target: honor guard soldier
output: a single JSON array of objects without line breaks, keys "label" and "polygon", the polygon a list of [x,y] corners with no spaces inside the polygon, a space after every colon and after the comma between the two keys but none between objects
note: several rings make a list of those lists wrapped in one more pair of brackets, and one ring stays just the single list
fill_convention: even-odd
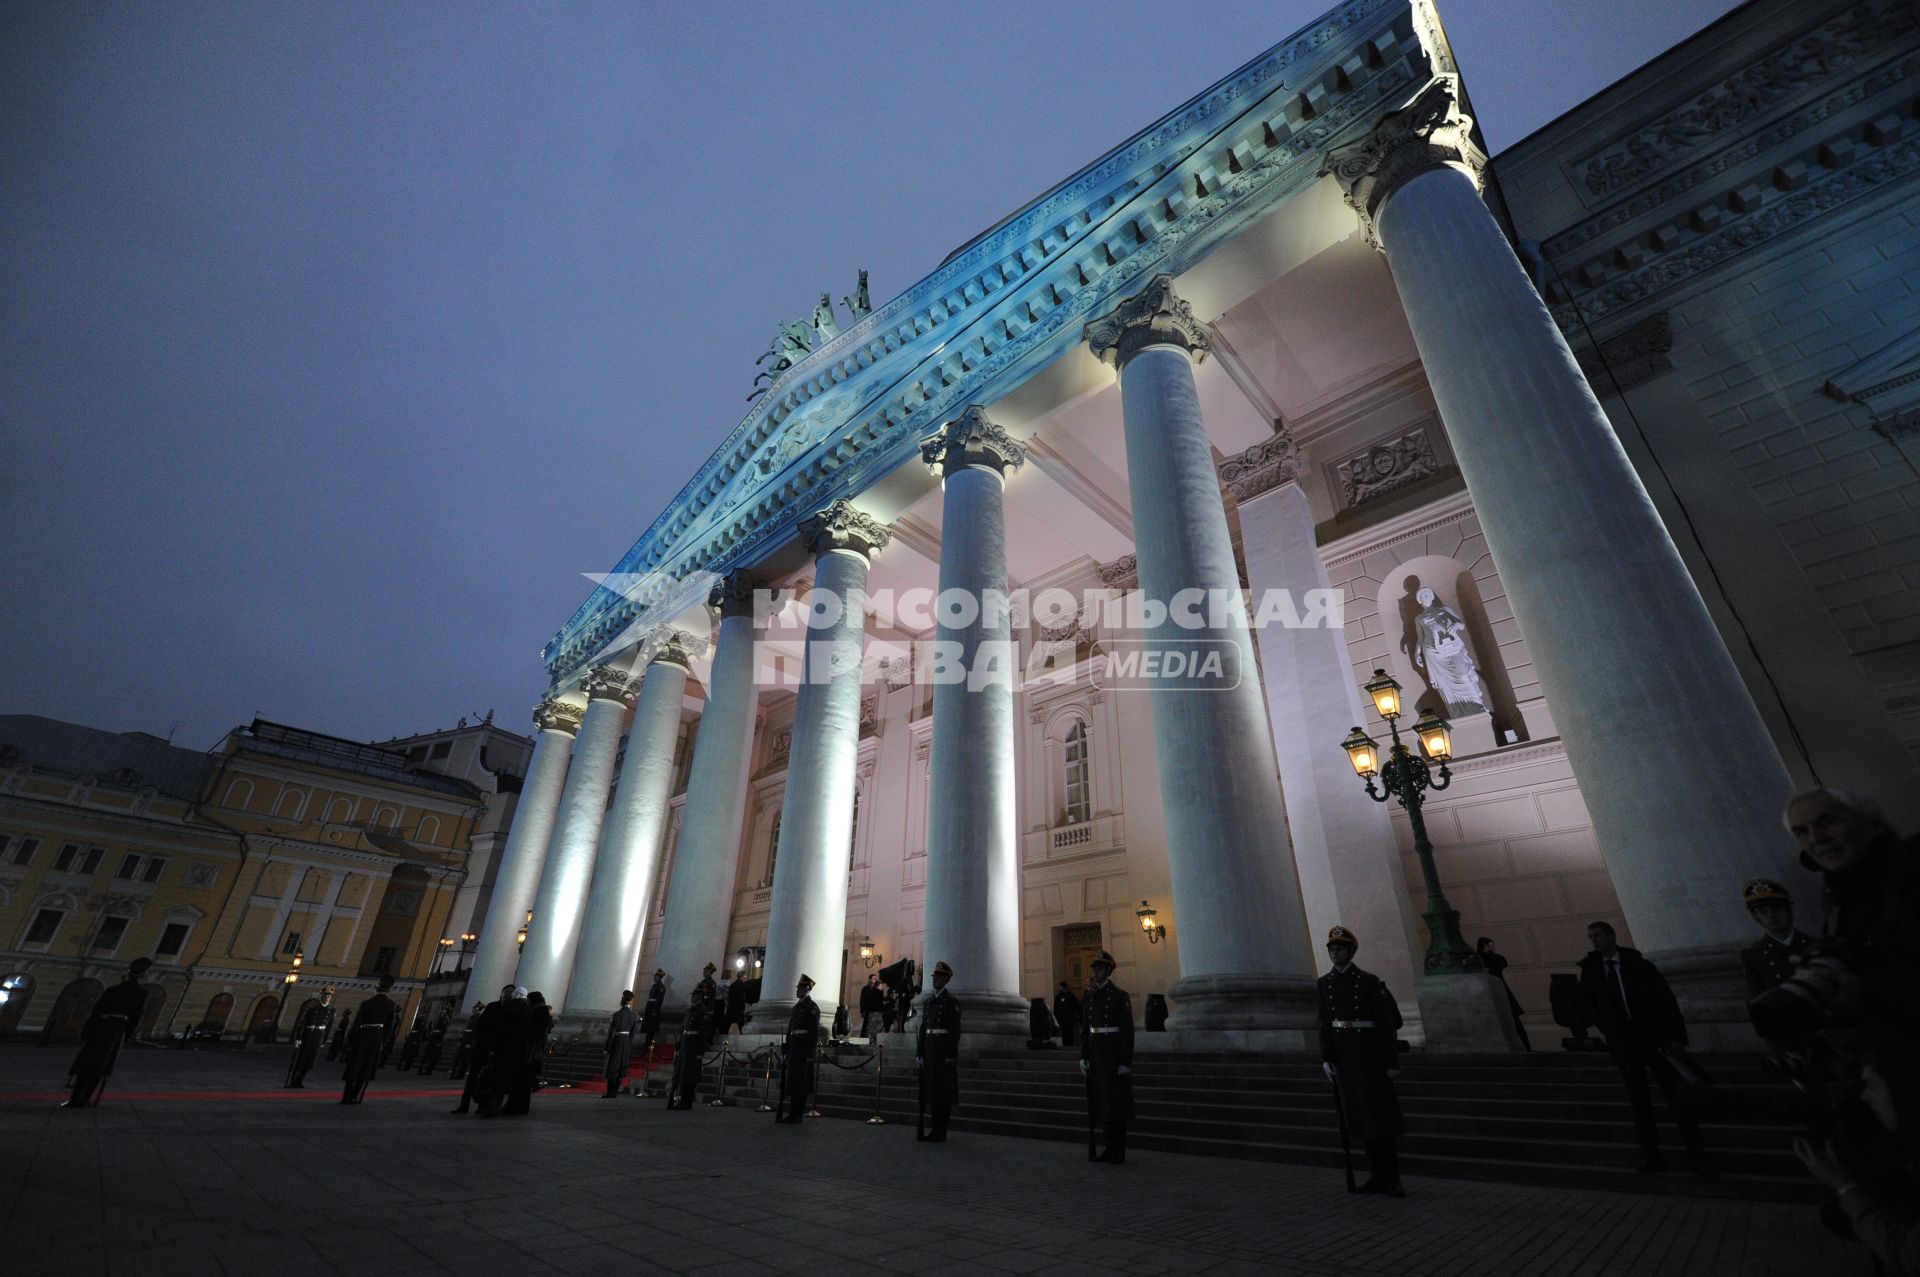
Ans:
[{"label": "honor guard soldier", "polygon": [[[1093,983],[1081,1001],[1082,1033],[1080,1066],[1086,1081],[1089,1129],[1089,1160],[1115,1165],[1124,1164],[1127,1125],[1134,1115],[1131,1069],[1134,1044],[1134,1025],[1129,994],[1110,981],[1116,963],[1104,949],[1092,960]],[[1104,1122],[1106,1151],[1096,1154],[1093,1139],[1093,1123]]]},{"label": "honor guard soldier", "polygon": [[368,1085],[376,1072],[399,1019],[400,1009],[387,995],[395,983],[392,974],[384,974],[379,978],[377,994],[362,1003],[356,1011],[348,1038],[342,1105],[361,1104]]},{"label": "honor guard soldier", "polygon": [[932,1121],[931,1132],[917,1133],[917,1138],[926,1142],[945,1142],[951,1109],[958,1101],[958,1055],[961,1030],[961,1010],[959,1002],[947,988],[954,973],[948,963],[941,961],[936,963],[932,971],[933,992],[923,1007],[916,1048],[921,1104],[931,1109]]},{"label": "honor guard soldier", "polygon": [[1337,925],[1328,934],[1326,948],[1333,970],[1318,979],[1320,1048],[1325,1074],[1333,1081],[1345,1131],[1362,1139],[1369,1162],[1369,1179],[1354,1191],[1404,1197],[1398,1166],[1397,1139],[1405,1127],[1392,1079],[1398,1074],[1397,1033],[1403,1022],[1397,1004],[1381,978],[1352,965],[1359,944],[1355,934]]},{"label": "honor guard soldier", "polygon": [[643,1049],[650,1050],[659,1032],[666,994],[665,983],[666,973],[663,968],[655,970],[641,1014],[640,1025],[643,1035]]},{"label": "honor guard soldier", "polygon": [[625,1077],[631,1058],[635,1027],[639,1020],[632,1008],[635,995],[630,989],[621,993],[621,1006],[611,1016],[606,1040],[604,1073],[607,1085],[602,1098],[617,1098],[620,1083]]},{"label": "honor guard soldier", "polygon": [[285,1089],[304,1089],[304,1078],[316,1062],[332,1029],[335,1013],[331,1005],[335,994],[334,986],[328,986],[323,989],[319,1002],[303,1011],[293,1033],[293,1049]]},{"label": "honor guard soldier", "polygon": [[676,1049],[668,1096],[668,1109],[690,1110],[693,1106],[700,1078],[702,1057],[713,1035],[712,1003],[703,981],[690,992],[688,1007],[684,1015],[679,1043]]},{"label": "honor guard soldier", "polygon": [[1748,1001],[1783,983],[1793,975],[1815,944],[1815,939],[1795,928],[1791,897],[1783,886],[1770,879],[1754,879],[1744,885],[1743,900],[1752,918],[1764,931],[1762,938],[1742,951]]},{"label": "honor guard soldier", "polygon": [[815,1054],[819,1039],[821,1012],[809,994],[816,981],[802,973],[796,984],[796,1003],[790,1015],[784,1047],[782,1105],[776,1116],[776,1123],[801,1124],[815,1083]]},{"label": "honor guard soldier", "polygon": [[96,1105],[106,1077],[112,1073],[122,1043],[131,1040],[138,1026],[147,995],[139,982],[154,963],[145,957],[133,960],[123,980],[99,996],[82,1031],[81,1046],[70,1066],[71,1095],[61,1108],[77,1109]]}]

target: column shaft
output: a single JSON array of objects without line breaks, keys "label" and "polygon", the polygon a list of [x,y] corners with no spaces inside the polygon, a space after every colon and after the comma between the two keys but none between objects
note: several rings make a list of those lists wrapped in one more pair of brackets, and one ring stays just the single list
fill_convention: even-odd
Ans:
[{"label": "column shaft", "polygon": [[533,907],[533,914],[516,979],[531,991],[541,991],[552,1008],[564,1005],[577,947],[623,724],[631,699],[608,688],[609,694],[591,695],[561,799],[556,829]]},{"label": "column shaft", "polygon": [[[813,996],[829,1022],[841,996],[841,963],[845,942],[848,852],[851,840],[860,703],[867,558],[855,549],[828,549],[818,554],[813,591],[817,601],[803,663],[803,682],[798,693],[776,861],[762,993],[755,1020],[773,1026],[782,1025],[794,1002],[793,990],[799,974],[808,974],[818,983]],[[819,606],[827,599],[837,600],[836,617],[823,616]]]},{"label": "column shaft", "polygon": [[[965,1001],[968,1032],[1027,1033],[1027,1004],[1020,994],[1019,861],[1015,791],[1014,655],[1007,609],[1002,455],[995,456],[992,447],[1014,447],[977,409],[922,445],[945,475],[939,582],[942,597],[952,593],[975,600],[974,619],[967,625],[937,624],[936,640],[953,660],[945,664],[953,676],[936,680],[933,695],[924,958],[928,965],[945,960],[956,970],[951,987]],[[990,457],[985,465],[969,460],[971,455]]]},{"label": "column shaft", "polygon": [[568,1014],[602,1018],[618,1009],[620,993],[634,984],[646,922],[658,875],[681,711],[688,671],[678,660],[657,656],[647,666],[635,712],[613,805],[606,817],[565,1006]]},{"label": "column shaft", "polygon": [[754,618],[744,609],[727,609],[721,618],[694,747],[681,829],[673,856],[657,965],[668,973],[669,1006],[684,1006],[687,992],[698,980],[706,962],[722,963],[739,859],[757,697]]},{"label": "column shaft", "polygon": [[1375,222],[1447,432],[1577,774],[1635,942],[1681,973],[1750,938],[1751,922],[1727,904],[1739,882],[1759,874],[1793,880],[1793,854],[1778,819],[1788,776],[1694,584],[1565,342],[1466,173],[1447,165],[1419,172],[1386,195]]},{"label": "column shaft", "polygon": [[516,935],[534,901],[543,871],[567,773],[574,735],[580,721],[576,710],[539,717],[533,753],[500,861],[484,922],[480,929],[467,987],[469,1001],[496,1001],[502,987],[514,981],[520,958]]},{"label": "column shaft", "polygon": [[[1334,925],[1343,925],[1361,937],[1366,969],[1381,977],[1393,991],[1408,1022],[1403,1036],[1418,1044],[1423,1038],[1414,996],[1419,969],[1413,919],[1389,812],[1366,795],[1339,745],[1352,724],[1365,721],[1344,631],[1336,625],[1267,625],[1255,629],[1285,800],[1287,822],[1310,934],[1320,938]],[[1332,589],[1318,550],[1308,498],[1296,482],[1285,482],[1240,500],[1238,510],[1248,581],[1256,601],[1268,590],[1289,591],[1299,614],[1309,616],[1309,593]]]}]

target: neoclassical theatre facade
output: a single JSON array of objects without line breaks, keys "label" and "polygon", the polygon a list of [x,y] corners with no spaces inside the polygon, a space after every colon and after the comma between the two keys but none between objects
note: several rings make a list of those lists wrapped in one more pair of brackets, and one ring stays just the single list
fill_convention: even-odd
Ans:
[{"label": "neoclassical theatre facade", "polygon": [[1815,780],[1875,789],[1911,823],[1920,663],[1914,423],[1920,416],[1913,69],[1920,53],[1909,4],[1752,3],[1490,163],[1437,12],[1427,0],[1350,0],[978,236],[885,305],[858,295],[780,330],[762,396],[542,653],[552,685],[475,959],[475,997],[517,979],[579,1017],[602,1015],[658,964],[681,1002],[709,962],[764,976],[760,1015],[781,1018],[803,973],[830,1014],[878,963],[950,961],[973,1031],[1025,1032],[1025,1007],[1110,949],[1138,1005],[1164,994],[1174,1041],[1299,1042],[1328,926],[1347,925],[1408,1011],[1410,1034],[1440,1048],[1512,1044],[1487,976],[1429,966],[1425,881],[1405,810],[1370,798],[1342,744],[1356,726],[1384,745],[1391,732],[1360,687],[1381,669],[1402,685],[1405,709],[1451,722],[1450,784],[1424,796],[1434,867],[1468,937],[1493,936],[1531,1017],[1546,1023],[1548,977],[1585,951],[1584,923],[1604,917],[1663,966],[1709,1038],[1739,1039],[1737,948],[1753,938],[1738,888],[1757,874],[1805,882],[1779,818],[1784,797]]}]

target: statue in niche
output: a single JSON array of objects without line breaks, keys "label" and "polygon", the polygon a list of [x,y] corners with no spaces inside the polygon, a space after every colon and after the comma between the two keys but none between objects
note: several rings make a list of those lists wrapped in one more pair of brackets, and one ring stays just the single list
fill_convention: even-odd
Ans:
[{"label": "statue in niche", "polygon": [[1416,596],[1421,609],[1414,618],[1414,645],[1410,655],[1415,666],[1420,669],[1445,705],[1447,715],[1454,717],[1488,711],[1490,698],[1470,649],[1465,621],[1457,611],[1439,601],[1432,587],[1421,587]]}]

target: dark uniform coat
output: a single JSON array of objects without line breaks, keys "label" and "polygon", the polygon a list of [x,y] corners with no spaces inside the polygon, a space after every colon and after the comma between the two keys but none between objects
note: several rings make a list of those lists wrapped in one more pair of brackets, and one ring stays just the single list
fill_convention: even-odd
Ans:
[{"label": "dark uniform coat", "polygon": [[1320,1057],[1336,1067],[1335,1082],[1351,1135],[1364,1140],[1378,1140],[1403,1133],[1405,1125],[1389,1070],[1398,1068],[1397,1033],[1403,1022],[1397,1004],[1382,979],[1351,964],[1343,972],[1336,970],[1318,978]]},{"label": "dark uniform coat", "polygon": [[680,1040],[676,1049],[670,1087],[670,1098],[676,1097],[683,1103],[690,1103],[698,1086],[702,1058],[714,1034],[714,1017],[711,999],[702,998],[690,1004],[683,1018]]},{"label": "dark uniform coat", "polygon": [[1081,1003],[1082,1021],[1081,1060],[1086,1063],[1086,1081],[1089,1118],[1104,1121],[1129,1121],[1135,1116],[1131,1075],[1120,1074],[1120,1067],[1131,1069],[1134,1047],[1134,1023],[1129,994],[1110,981],[1089,990]]},{"label": "dark uniform coat", "polygon": [[929,1104],[951,1106],[958,1103],[958,1054],[961,1029],[961,1011],[959,1001],[946,989],[937,989],[923,1006],[917,1039],[916,1056],[921,1061],[926,1100]]},{"label": "dark uniform coat", "polygon": [[1748,1001],[1783,983],[1797,971],[1799,962],[1815,947],[1815,938],[1795,929],[1786,943],[1775,940],[1771,935],[1764,935],[1755,943],[1742,951],[1742,963],[1745,976]]},{"label": "dark uniform coat", "polygon": [[1060,1030],[1064,1043],[1070,1044],[1079,1021],[1081,1009],[1079,1000],[1069,990],[1062,990],[1055,994],[1053,1002],[1053,1016]]},{"label": "dark uniform coat", "polygon": [[666,992],[663,980],[655,979],[649,987],[641,1015],[640,1024],[645,1035],[650,1039],[658,1034]]},{"label": "dark uniform coat", "polygon": [[812,1094],[815,1088],[816,1054],[820,1030],[820,1009],[810,996],[803,996],[795,1004],[789,1018],[783,1061],[785,1090],[789,1094]]},{"label": "dark uniform coat", "polygon": [[349,1032],[344,1077],[349,1085],[356,1088],[364,1087],[374,1076],[399,1019],[400,1007],[384,994],[377,993],[359,1005]]},{"label": "dark uniform coat", "polygon": [[606,1057],[603,1076],[609,1079],[623,1078],[628,1070],[634,1044],[634,1034],[638,1018],[630,1006],[624,1006],[612,1013],[605,1045]]},{"label": "dark uniform coat", "polygon": [[315,1004],[304,1012],[294,1030],[294,1046],[289,1071],[289,1083],[297,1081],[309,1072],[318,1059],[333,1025],[336,1010],[330,1005]]},{"label": "dark uniform coat", "polygon": [[80,1047],[69,1069],[69,1075],[79,1079],[99,1079],[111,1075],[122,1043],[131,1039],[138,1026],[147,995],[137,982],[127,980],[106,989],[97,1000],[82,1031]]}]

